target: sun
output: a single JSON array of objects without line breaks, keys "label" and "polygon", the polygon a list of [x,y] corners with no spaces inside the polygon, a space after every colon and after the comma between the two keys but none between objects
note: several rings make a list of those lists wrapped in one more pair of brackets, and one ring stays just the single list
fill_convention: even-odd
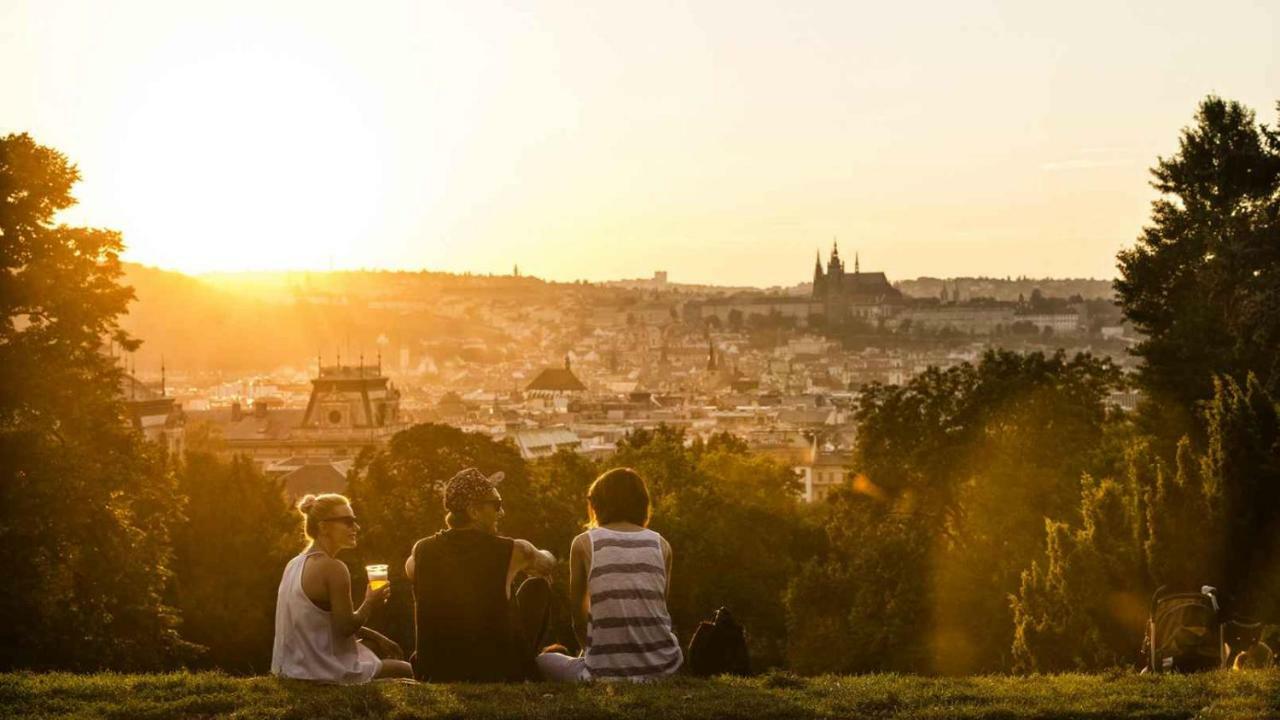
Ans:
[{"label": "sun", "polygon": [[359,255],[357,249],[376,231],[387,170],[379,125],[355,85],[307,58],[276,49],[221,53],[169,66],[140,89],[122,133],[116,193],[129,253],[155,264],[192,273],[252,269],[321,268]]}]

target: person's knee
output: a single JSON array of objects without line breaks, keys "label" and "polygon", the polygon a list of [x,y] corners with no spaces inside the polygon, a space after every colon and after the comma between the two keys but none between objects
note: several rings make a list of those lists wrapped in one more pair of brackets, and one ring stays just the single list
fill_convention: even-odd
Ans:
[{"label": "person's knee", "polygon": [[414,673],[412,667],[409,663],[401,660],[389,660],[383,660],[379,671],[376,676],[379,678],[414,678]]}]

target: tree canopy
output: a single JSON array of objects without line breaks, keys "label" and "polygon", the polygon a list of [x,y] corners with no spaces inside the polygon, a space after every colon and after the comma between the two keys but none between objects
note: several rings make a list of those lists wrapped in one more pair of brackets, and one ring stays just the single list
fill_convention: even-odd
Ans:
[{"label": "tree canopy", "polygon": [[132,291],[119,284],[121,239],[115,231],[65,226],[55,216],[75,203],[71,192],[79,171],[61,154],[23,134],[0,137],[0,299],[5,314],[0,326],[0,364],[7,372],[0,387],[0,541],[7,549],[6,570],[23,591],[0,594],[0,614],[20,620],[0,630],[0,667],[142,668],[164,666],[187,648],[177,634],[178,614],[165,599],[171,573],[169,532],[182,510],[172,475],[159,449],[148,446],[126,423],[120,396],[122,370],[106,353],[109,342],[128,350],[137,345],[119,326],[119,316],[126,311]]},{"label": "tree canopy", "polygon": [[1135,246],[1119,253],[1120,276],[1115,285],[1125,316],[1147,337],[1134,350],[1142,360],[1140,379],[1155,400],[1183,409],[1182,418],[1190,418],[1192,406],[1213,396],[1213,375],[1223,373],[1242,381],[1248,372],[1255,372],[1264,388],[1273,393],[1280,378],[1280,356],[1274,351],[1280,344],[1280,133],[1256,122],[1254,112],[1238,103],[1211,96],[1200,104],[1193,125],[1183,129],[1177,154],[1159,160],[1151,172],[1161,197],[1153,202],[1150,224],[1144,228]]}]

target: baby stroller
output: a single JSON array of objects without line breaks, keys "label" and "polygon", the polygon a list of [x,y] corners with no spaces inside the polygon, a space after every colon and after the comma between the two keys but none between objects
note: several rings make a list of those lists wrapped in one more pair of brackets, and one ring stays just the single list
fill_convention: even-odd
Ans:
[{"label": "baby stroller", "polygon": [[1203,586],[1199,592],[1173,592],[1162,586],[1152,596],[1150,617],[1145,641],[1148,651],[1148,667],[1151,672],[1193,672],[1223,668],[1226,663],[1226,650],[1223,621],[1216,590],[1213,586]]}]

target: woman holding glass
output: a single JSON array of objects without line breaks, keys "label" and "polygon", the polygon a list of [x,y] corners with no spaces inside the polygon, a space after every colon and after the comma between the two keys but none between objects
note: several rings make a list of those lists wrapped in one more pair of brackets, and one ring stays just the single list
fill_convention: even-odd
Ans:
[{"label": "woman holding glass", "polygon": [[[345,564],[336,558],[338,551],[356,547],[359,527],[347,497],[335,494],[307,495],[297,505],[305,520],[304,531],[310,542],[306,549],[286,565],[278,592],[272,665],[272,674],[282,677],[349,684],[362,683],[378,678],[413,678],[413,673],[396,643],[365,627],[374,608],[386,603],[389,587],[369,587],[359,608],[353,610],[350,574]],[[366,644],[377,646],[383,657],[379,658]]]}]

